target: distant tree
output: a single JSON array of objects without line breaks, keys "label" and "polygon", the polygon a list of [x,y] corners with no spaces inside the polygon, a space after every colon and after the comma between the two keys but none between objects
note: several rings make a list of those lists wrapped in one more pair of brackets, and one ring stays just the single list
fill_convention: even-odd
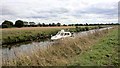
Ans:
[{"label": "distant tree", "polygon": [[71,26],[74,26],[76,24],[71,24]]},{"label": "distant tree", "polygon": [[49,26],[49,24],[45,24],[45,26]]},{"label": "distant tree", "polygon": [[120,23],[116,23],[115,25],[120,25]]},{"label": "distant tree", "polygon": [[28,27],[29,23],[26,21],[23,22],[23,23],[25,27]]},{"label": "distant tree", "polygon": [[50,24],[49,22],[49,26],[52,26],[51,22]]},{"label": "distant tree", "polygon": [[15,26],[18,27],[23,27],[24,24],[22,20],[18,20],[15,22]]},{"label": "distant tree", "polygon": [[41,23],[37,23],[39,24],[37,25],[41,27],[43,25]]},{"label": "distant tree", "polygon": [[87,22],[85,25],[88,26]]},{"label": "distant tree", "polygon": [[54,23],[52,23],[52,26],[56,26],[56,24]]},{"label": "distant tree", "polygon": [[8,28],[13,26],[13,22],[6,20],[2,23],[2,28]]},{"label": "distant tree", "polygon": [[79,26],[83,26],[83,24],[79,24]]},{"label": "distant tree", "polygon": [[43,28],[45,25],[46,27],[45,23],[42,23]]},{"label": "distant tree", "polygon": [[63,24],[63,26],[68,26],[65,24]]},{"label": "distant tree", "polygon": [[61,24],[59,23],[55,24],[58,26],[61,26]]},{"label": "distant tree", "polygon": [[72,26],[72,24],[68,24],[68,26]]},{"label": "distant tree", "polygon": [[35,25],[35,22],[29,22],[30,25]]},{"label": "distant tree", "polygon": [[79,26],[79,24],[75,24],[75,26]]},{"label": "distant tree", "polygon": [[10,27],[6,24],[2,24],[2,28],[8,28]]}]

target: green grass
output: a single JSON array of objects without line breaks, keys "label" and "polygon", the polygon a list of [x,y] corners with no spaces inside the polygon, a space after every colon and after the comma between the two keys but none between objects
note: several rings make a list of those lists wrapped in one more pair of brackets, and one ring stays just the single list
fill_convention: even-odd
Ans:
[{"label": "green grass", "polygon": [[90,48],[88,50],[84,51],[79,55],[73,59],[71,63],[67,65],[74,66],[78,65],[85,66],[100,66],[107,65],[111,66],[109,65],[118,66],[119,62],[118,61],[118,47],[120,44],[118,42],[118,30],[117,29],[112,32],[108,33],[108,35],[101,39],[100,40],[99,42],[95,44]]}]

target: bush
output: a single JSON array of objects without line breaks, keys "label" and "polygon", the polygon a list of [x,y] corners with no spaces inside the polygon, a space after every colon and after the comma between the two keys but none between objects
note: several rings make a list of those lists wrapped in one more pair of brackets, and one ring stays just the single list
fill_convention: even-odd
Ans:
[{"label": "bush", "polygon": [[10,27],[6,24],[4,24],[3,23],[2,28],[8,28]]},{"label": "bush", "polygon": [[13,26],[13,22],[5,20],[2,24],[2,28],[8,28]]},{"label": "bush", "polygon": [[19,20],[18,19],[15,23],[15,26],[18,27],[23,27],[24,25],[23,21]]}]

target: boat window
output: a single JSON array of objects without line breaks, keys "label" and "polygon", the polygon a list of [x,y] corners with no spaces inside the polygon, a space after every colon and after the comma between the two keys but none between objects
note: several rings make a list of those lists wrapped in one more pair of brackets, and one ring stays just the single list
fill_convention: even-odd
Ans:
[{"label": "boat window", "polygon": [[65,33],[65,35],[69,35],[69,33]]}]

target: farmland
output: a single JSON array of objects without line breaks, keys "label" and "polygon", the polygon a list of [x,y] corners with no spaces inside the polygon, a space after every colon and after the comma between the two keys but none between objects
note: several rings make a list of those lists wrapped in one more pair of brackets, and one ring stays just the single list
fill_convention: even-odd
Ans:
[{"label": "farmland", "polygon": [[[2,44],[11,44],[21,42],[31,41],[40,40],[48,38],[52,37],[50,36],[56,34],[56,32],[60,30],[61,29],[69,29],[69,31],[75,32],[86,31],[86,29],[88,30],[91,29],[99,28],[96,26],[82,26],[81,28],[77,28],[73,26],[72,27],[68,26],[69,27],[31,27],[17,28],[11,28],[1,29],[2,31]],[[83,30],[80,30],[81,29]]]},{"label": "farmland", "polygon": [[[112,28],[114,29],[100,31],[96,31],[94,34],[90,34],[89,32],[89,35],[84,37],[77,37],[73,39],[68,38],[61,40],[58,41],[50,46],[48,46],[45,48],[38,48],[36,47],[30,56],[27,55],[23,53],[17,53],[17,51],[16,50],[15,54],[17,58],[12,60],[11,59],[3,60],[3,66],[9,65],[18,66],[22,65],[25,66],[39,66],[37,65],[44,66],[62,66],[66,65],[70,66],[79,65],[118,65],[117,56],[117,49],[116,49],[118,45],[119,45],[117,40],[118,38],[117,28]],[[94,60],[94,62],[91,62],[91,60]],[[108,59],[111,59],[109,62]]]}]

